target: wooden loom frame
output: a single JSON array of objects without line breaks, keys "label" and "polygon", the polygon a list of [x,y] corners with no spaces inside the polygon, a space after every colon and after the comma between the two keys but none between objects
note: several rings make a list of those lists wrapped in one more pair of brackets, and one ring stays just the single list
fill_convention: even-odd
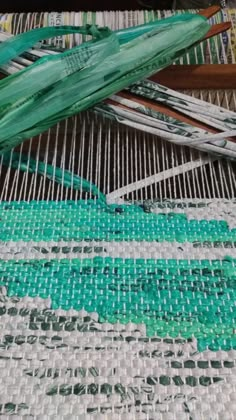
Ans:
[{"label": "wooden loom frame", "polygon": [[154,81],[173,89],[178,89],[185,90],[189,89],[193,90],[196,89],[202,90],[200,89],[219,90],[236,89],[236,64],[204,64],[200,65],[172,65],[156,74],[151,79]]}]

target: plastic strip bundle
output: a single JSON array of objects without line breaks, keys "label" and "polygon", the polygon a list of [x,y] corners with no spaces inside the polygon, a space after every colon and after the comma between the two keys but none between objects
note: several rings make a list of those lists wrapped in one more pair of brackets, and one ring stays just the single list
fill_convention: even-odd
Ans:
[{"label": "plastic strip bundle", "polygon": [[[90,114],[84,114],[59,125],[40,137],[21,146],[12,168],[2,167],[0,216],[0,414],[4,417],[51,419],[181,419],[233,419],[235,415],[235,366],[236,358],[235,323],[236,235],[235,170],[231,162],[213,161],[199,152],[169,144],[150,135],[106,121]],[[96,18],[109,26],[126,26],[144,19],[144,12],[117,14],[64,14],[60,16],[74,22],[76,17]],[[109,205],[99,191],[106,194],[143,180],[142,188],[123,195],[124,201]],[[29,26],[37,25],[36,16],[14,16],[12,20],[14,31],[23,29],[23,21]],[[220,93],[198,92],[214,102],[221,101]],[[224,96],[229,108],[234,106],[234,92]],[[58,185],[56,167],[67,186]],[[154,184],[145,187],[145,179],[154,176]],[[181,165],[189,168],[188,172],[174,172]],[[51,169],[51,181],[44,176],[45,168]],[[16,168],[20,161],[27,169],[22,173]],[[38,176],[27,160],[33,157]],[[81,193],[82,177],[88,182]],[[65,38],[56,40],[63,45]],[[67,169],[73,175],[69,179]]]}]

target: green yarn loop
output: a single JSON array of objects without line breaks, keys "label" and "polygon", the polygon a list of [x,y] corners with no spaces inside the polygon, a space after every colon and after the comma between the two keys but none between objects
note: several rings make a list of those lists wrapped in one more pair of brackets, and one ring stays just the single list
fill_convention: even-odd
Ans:
[{"label": "green yarn loop", "polygon": [[2,162],[5,166],[9,166],[15,169],[23,171],[23,172],[36,173],[40,175],[45,176],[49,179],[55,181],[59,184],[65,186],[63,187],[71,188],[85,192],[90,193],[95,197],[97,197],[102,203],[106,203],[106,197],[95,185],[88,181],[78,176],[67,170],[62,170],[61,168],[55,167],[47,163],[41,161],[37,161],[32,158],[29,159],[27,155],[21,154],[17,152],[8,152],[2,155]]}]

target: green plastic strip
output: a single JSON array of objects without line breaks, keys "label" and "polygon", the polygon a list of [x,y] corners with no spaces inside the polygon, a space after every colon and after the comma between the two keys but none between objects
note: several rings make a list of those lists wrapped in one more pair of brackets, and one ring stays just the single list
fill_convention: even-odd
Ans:
[{"label": "green plastic strip", "polygon": [[148,336],[168,337],[197,338],[199,351],[203,351],[208,348],[214,351],[236,349],[236,337],[234,333],[236,314],[235,302],[236,298],[236,260],[229,259],[208,261],[170,260],[117,259],[97,257],[93,259],[79,260],[65,260],[0,261],[0,285],[7,288],[9,296],[52,298],[52,309],[74,309],[78,311],[84,309],[89,312],[98,313],[99,317],[99,322],[124,323],[132,322],[138,324],[145,323]]}]

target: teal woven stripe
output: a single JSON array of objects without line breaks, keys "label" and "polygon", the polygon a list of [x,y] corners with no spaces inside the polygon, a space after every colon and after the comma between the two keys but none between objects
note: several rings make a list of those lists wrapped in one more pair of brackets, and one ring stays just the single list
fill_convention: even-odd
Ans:
[{"label": "teal woven stripe", "polygon": [[189,220],[185,214],[167,213],[147,213],[141,207],[133,205],[113,206],[106,207],[94,202],[81,201],[77,204],[73,203],[49,203],[13,204],[1,204],[0,209],[0,240],[5,241],[58,241],[62,240],[67,241],[71,240],[120,241],[162,241],[193,242],[236,242],[236,228],[230,229],[226,221],[208,220]]},{"label": "teal woven stripe", "polygon": [[234,333],[236,314],[235,302],[236,298],[236,260],[231,259],[217,260],[159,260],[127,259],[127,260],[97,257],[93,259],[50,261],[46,260],[18,261],[0,261],[0,285],[7,287],[8,296],[52,298],[52,309],[61,308],[67,310],[73,308],[77,310],[84,309],[89,312],[98,312],[100,322],[145,323],[149,336],[176,337],[190,338],[195,337],[198,341],[198,346],[201,351],[209,347],[212,350],[236,348],[236,337]]}]

